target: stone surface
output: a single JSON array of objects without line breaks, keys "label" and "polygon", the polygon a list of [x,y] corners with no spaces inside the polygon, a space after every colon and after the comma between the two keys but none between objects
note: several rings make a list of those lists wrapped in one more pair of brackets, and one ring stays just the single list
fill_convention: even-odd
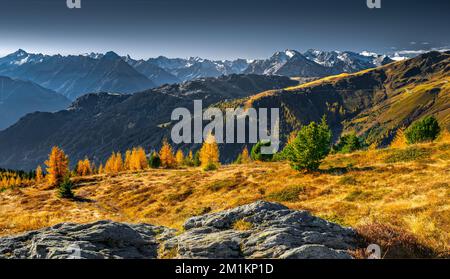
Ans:
[{"label": "stone surface", "polygon": [[3,238],[0,239],[0,258],[22,258],[45,259],[51,258],[56,259],[74,258],[93,259],[116,258],[129,258],[133,259],[146,258],[157,258],[158,240],[166,238],[168,235],[172,236],[173,231],[166,228],[143,224],[135,225],[111,222],[112,221],[100,221],[89,224],[78,224],[64,223],[40,230],[31,232],[16,236]]},{"label": "stone surface", "polygon": [[[357,245],[356,235],[355,231],[310,215],[308,211],[295,211],[279,204],[260,201],[218,213],[214,213],[188,219],[184,225],[185,232],[167,242],[168,247],[178,247],[178,258],[332,258],[352,258],[346,251],[355,249]],[[241,220],[251,224],[251,229],[244,231],[233,230],[233,224]]]},{"label": "stone surface", "polygon": [[[295,211],[279,204],[260,201],[229,210],[190,218],[184,224],[185,231],[178,235],[171,229],[145,224],[136,225],[102,221],[89,224],[74,224],[66,223],[12,237],[0,238],[0,258],[132,258],[155,258],[159,257],[182,258],[225,258],[229,259],[250,258],[311,259],[347,259],[351,257],[347,251],[357,248],[357,239],[355,231],[313,216],[305,211]],[[244,221],[247,225],[245,230],[234,229],[234,224],[239,221]]]}]

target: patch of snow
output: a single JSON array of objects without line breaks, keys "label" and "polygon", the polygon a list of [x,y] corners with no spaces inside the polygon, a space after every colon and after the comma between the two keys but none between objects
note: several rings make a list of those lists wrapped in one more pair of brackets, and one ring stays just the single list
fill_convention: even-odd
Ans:
[{"label": "patch of snow", "polygon": [[368,57],[377,57],[378,55],[377,53],[366,51],[362,51],[360,54],[360,55]]},{"label": "patch of snow", "polygon": [[295,52],[291,50],[286,50],[285,53],[289,58],[293,58],[291,57],[295,56]]},{"label": "patch of snow", "polygon": [[17,65],[22,65],[28,62],[29,56],[26,56],[26,57],[18,61],[15,61],[14,64]]}]

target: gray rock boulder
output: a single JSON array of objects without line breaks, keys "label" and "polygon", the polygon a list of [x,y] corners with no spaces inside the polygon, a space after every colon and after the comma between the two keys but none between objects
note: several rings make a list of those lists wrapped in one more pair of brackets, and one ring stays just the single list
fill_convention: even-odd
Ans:
[{"label": "gray rock boulder", "polygon": [[[357,239],[355,231],[350,228],[346,228],[313,216],[308,211],[295,211],[279,204],[260,201],[218,213],[214,213],[188,219],[184,225],[185,232],[165,243],[165,247],[177,250],[178,258],[322,258],[351,258],[347,251],[357,248]],[[244,231],[233,229],[234,223],[242,220],[247,224],[251,224],[250,228]]]},{"label": "gray rock boulder", "polygon": [[172,236],[173,231],[163,227],[159,227],[145,224],[135,225],[118,223],[109,221],[100,221],[89,224],[78,224],[64,223],[40,230],[31,232],[16,236],[3,238],[0,239],[0,258],[22,258],[45,259],[65,259],[70,258],[93,259],[116,258],[129,258],[133,259],[146,258],[157,258],[158,241]]},{"label": "gray rock boulder", "polygon": [[[77,224],[65,223],[11,237],[0,238],[0,258],[21,258],[56,259],[79,258],[85,259],[122,258],[132,259],[165,257],[170,258],[210,258],[229,259],[252,258],[309,259],[347,259],[352,257],[347,251],[357,248],[357,237],[355,231],[313,216],[309,212],[291,210],[279,204],[260,201],[229,210],[190,218],[184,224],[184,232],[177,235],[175,230],[146,224],[133,225],[108,221],[101,221],[89,224]],[[234,226],[239,221],[242,226]]]}]

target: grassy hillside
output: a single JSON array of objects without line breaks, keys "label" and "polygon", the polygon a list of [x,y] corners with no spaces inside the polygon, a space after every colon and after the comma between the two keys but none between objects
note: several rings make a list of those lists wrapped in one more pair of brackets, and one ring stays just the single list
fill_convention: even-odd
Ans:
[{"label": "grassy hillside", "polygon": [[361,228],[368,224],[378,224],[391,225],[412,235],[422,244],[441,253],[450,251],[450,149],[450,142],[416,145],[403,149],[384,149],[358,152],[346,155],[331,155],[326,160],[318,173],[302,173],[292,170],[286,162],[262,163],[252,163],[244,165],[227,165],[214,172],[205,172],[197,168],[171,170],[153,169],[135,173],[125,172],[118,175],[100,175],[74,178],[76,201],[59,199],[56,190],[44,190],[39,186],[3,190],[0,194],[0,235],[6,235],[43,227],[62,222],[87,222],[102,219],[130,222],[144,222],[172,227],[179,229],[187,217],[234,207],[262,199],[279,202],[293,209],[305,209],[320,217],[345,225]]},{"label": "grassy hillside", "polygon": [[318,120],[326,114],[336,140],[341,133],[355,132],[366,137],[369,144],[375,143],[380,146],[385,146],[389,144],[398,129],[408,126],[416,120],[429,115],[436,116],[442,127],[450,128],[450,52],[441,53],[437,52],[431,52],[409,60],[396,62],[380,67],[366,70],[353,74],[342,74],[308,82],[281,90],[269,90],[245,99],[231,101],[227,104],[220,104],[224,107],[241,105],[247,107],[282,108],[282,134],[287,135],[293,130],[297,129],[299,125]]}]

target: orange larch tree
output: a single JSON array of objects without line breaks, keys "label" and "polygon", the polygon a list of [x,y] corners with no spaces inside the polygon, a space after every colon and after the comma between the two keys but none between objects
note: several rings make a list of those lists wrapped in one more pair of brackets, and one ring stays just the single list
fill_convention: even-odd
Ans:
[{"label": "orange larch tree", "polygon": [[184,163],[184,159],[185,161],[184,155],[181,149],[179,149],[176,154],[176,161],[179,166],[183,165]]},{"label": "orange larch tree", "polygon": [[241,154],[241,163],[246,164],[250,162],[251,162],[251,157],[250,159],[248,148],[246,147],[245,146]]},{"label": "orange larch tree", "polygon": [[46,167],[47,175],[46,174],[48,185],[52,187],[57,187],[63,180],[65,176],[69,175],[69,161],[68,157],[63,150],[56,146],[55,145],[52,149],[48,159],[45,163]]},{"label": "orange larch tree", "polygon": [[209,134],[202,146],[200,150],[200,157],[201,167],[205,169],[214,169],[218,167],[219,163],[219,151],[217,143],[215,137],[211,134]]},{"label": "orange larch tree", "polygon": [[161,149],[159,155],[161,162],[162,167],[167,168],[172,168],[176,166],[176,159],[173,153],[172,147],[171,146],[166,139],[164,139],[162,148]]},{"label": "orange larch tree", "polygon": [[40,165],[38,165],[38,167],[36,169],[36,173],[35,180],[37,184],[41,183],[44,179],[44,177],[42,169]]}]

